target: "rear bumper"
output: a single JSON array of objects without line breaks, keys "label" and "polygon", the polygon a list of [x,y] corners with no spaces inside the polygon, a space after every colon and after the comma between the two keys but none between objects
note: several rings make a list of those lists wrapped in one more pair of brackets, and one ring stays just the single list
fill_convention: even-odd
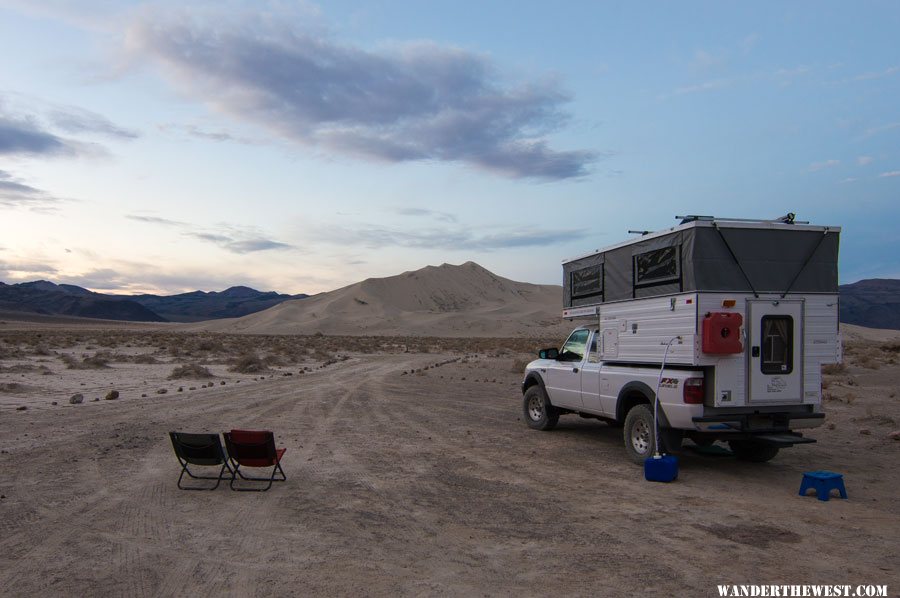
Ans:
[{"label": "rear bumper", "polygon": [[753,435],[779,434],[789,432],[793,428],[814,427],[821,424],[825,413],[815,412],[767,412],[765,413],[745,413],[721,414],[697,416],[692,418],[696,430],[700,432],[728,435],[734,434]]}]

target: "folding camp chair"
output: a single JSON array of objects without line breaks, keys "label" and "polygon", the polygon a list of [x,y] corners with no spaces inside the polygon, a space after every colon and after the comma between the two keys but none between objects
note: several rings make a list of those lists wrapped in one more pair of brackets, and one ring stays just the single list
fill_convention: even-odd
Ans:
[{"label": "folding camp chair", "polygon": [[[181,490],[215,490],[222,479],[234,479],[234,472],[229,465],[218,434],[200,434],[177,432],[169,432],[170,438],[176,455],[182,468],[177,485]],[[196,475],[189,470],[188,464],[199,466],[221,466],[218,476],[204,476]],[[211,487],[193,487],[180,485],[185,472],[193,479],[216,480],[216,484]],[[228,475],[223,477],[227,470]]]},{"label": "folding camp chair", "polygon": [[[286,448],[276,448],[274,434],[270,431],[257,431],[233,430],[223,433],[228,454],[237,476],[244,480],[256,482],[269,482],[264,488],[255,487],[251,488],[236,488],[234,484],[236,477],[231,478],[230,486],[232,490],[243,491],[265,491],[269,489],[274,481],[286,481],[286,476],[280,464],[281,459],[285,452]],[[244,476],[240,471],[240,467],[273,467],[269,478]],[[277,472],[282,477],[275,477]]]}]

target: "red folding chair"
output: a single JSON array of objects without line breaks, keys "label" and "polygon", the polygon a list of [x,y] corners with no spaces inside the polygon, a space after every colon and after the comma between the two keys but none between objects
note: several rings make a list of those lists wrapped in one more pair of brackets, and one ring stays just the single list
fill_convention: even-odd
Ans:
[{"label": "red folding chair", "polygon": [[[276,448],[273,431],[266,431],[232,430],[223,434],[228,455],[233,465],[235,474],[243,480],[254,482],[269,482],[264,488],[254,487],[236,488],[234,483],[236,478],[232,478],[230,485],[232,490],[241,491],[265,491],[269,489],[274,481],[286,481],[286,476],[280,464],[281,459],[286,451],[286,448]],[[240,471],[240,467],[252,467],[257,468],[272,467],[271,475],[267,478],[246,476]],[[280,473],[280,477],[275,476]]]}]

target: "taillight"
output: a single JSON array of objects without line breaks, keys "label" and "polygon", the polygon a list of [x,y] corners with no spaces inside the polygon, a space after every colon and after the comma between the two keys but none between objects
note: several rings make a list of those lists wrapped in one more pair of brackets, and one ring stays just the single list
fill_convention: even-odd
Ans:
[{"label": "taillight", "polygon": [[683,384],[683,402],[687,404],[703,404],[704,400],[704,379],[700,377],[692,377],[685,380]]}]

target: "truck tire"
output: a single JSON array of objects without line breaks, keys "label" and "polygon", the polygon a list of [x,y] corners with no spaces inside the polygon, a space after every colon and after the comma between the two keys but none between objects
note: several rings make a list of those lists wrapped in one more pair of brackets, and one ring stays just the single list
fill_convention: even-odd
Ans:
[{"label": "truck tire", "polygon": [[558,422],[559,416],[559,411],[550,402],[546,394],[539,385],[534,385],[527,389],[523,397],[523,413],[526,424],[533,429],[547,431],[552,430]]},{"label": "truck tire", "polygon": [[624,422],[623,435],[626,452],[630,460],[637,464],[643,464],[646,458],[651,457],[655,451],[655,440],[653,415],[648,404],[638,404],[628,411]]},{"label": "truck tire", "polygon": [[761,463],[766,462],[774,458],[779,453],[779,448],[751,440],[733,440],[729,442],[729,446],[732,451],[739,460],[757,463]]}]

